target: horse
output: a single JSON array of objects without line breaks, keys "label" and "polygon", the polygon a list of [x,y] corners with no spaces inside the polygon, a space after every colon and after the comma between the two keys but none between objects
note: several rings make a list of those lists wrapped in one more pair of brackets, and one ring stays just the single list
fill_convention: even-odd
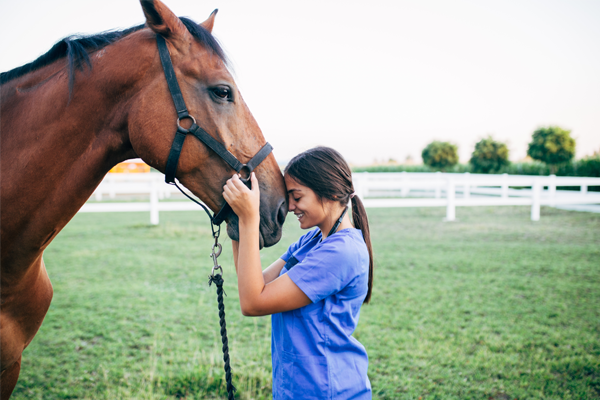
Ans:
[{"label": "horse", "polygon": [[[1,301],[0,326],[1,400],[9,399],[18,379],[23,351],[34,338],[49,308],[53,292],[43,259],[44,250],[87,200],[109,170],[119,162],[137,157],[164,173],[178,124],[191,126],[191,117],[178,119],[157,49],[158,35],[163,37],[170,54],[176,79],[189,112],[212,138],[241,162],[247,162],[266,145],[263,134],[244,101],[228,69],[226,56],[212,33],[217,9],[201,24],[177,16],[159,0],[140,0],[146,24],[119,31],[109,31],[96,35],[65,38],[33,62],[0,75],[1,109],[0,165],[1,169]],[[216,152],[192,136],[183,142],[175,177],[215,213],[223,205],[222,190],[224,184],[235,172]],[[286,191],[283,176],[271,152],[256,169],[261,191],[260,246],[271,246],[280,240],[287,209]],[[234,240],[238,239],[238,218],[231,212],[226,218],[228,235]]]}]

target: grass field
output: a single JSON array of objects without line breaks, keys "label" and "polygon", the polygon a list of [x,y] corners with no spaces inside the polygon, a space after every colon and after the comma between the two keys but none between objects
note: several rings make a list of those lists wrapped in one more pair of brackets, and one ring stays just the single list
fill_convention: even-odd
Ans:
[{"label": "grass field", "polygon": [[[369,210],[376,261],[375,285],[371,304],[363,307],[356,337],[366,346],[370,359],[369,373],[375,399],[600,399],[600,215],[543,208],[540,222],[530,222],[528,207],[458,208],[456,222],[443,222],[445,208]],[[54,298],[44,324],[23,357],[22,374],[12,399],[225,399],[215,290],[208,287],[211,239],[205,214],[200,212],[162,212],[160,226],[148,226],[148,213],[116,214],[79,214],[59,235],[45,252],[45,260],[54,288]],[[270,317],[244,318],[240,312],[229,240],[225,240],[222,262],[226,284],[226,307],[234,381],[241,399],[270,399]],[[277,258],[301,234],[296,221],[289,217],[281,243],[260,253],[265,265]]]}]

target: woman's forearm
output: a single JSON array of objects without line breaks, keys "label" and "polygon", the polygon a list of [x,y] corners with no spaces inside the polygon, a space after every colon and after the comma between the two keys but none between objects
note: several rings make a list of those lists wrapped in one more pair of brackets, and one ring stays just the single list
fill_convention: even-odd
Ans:
[{"label": "woman's forearm", "polygon": [[234,264],[236,271],[236,275],[238,271],[238,262],[239,246],[239,242],[234,240],[232,240],[232,250],[233,254]]},{"label": "woman's forearm", "polygon": [[259,250],[259,216],[253,216],[246,218],[240,218],[239,223],[239,232],[240,240],[238,250],[238,254],[244,254],[237,259],[238,285],[242,313],[246,315],[253,315],[253,310],[256,306],[262,292],[265,286],[261,264]]},{"label": "woman's forearm", "polygon": [[280,274],[282,269],[285,265],[286,262],[280,258],[277,260],[263,271],[263,278],[266,285],[278,278]]},{"label": "woman's forearm", "polygon": [[[285,261],[280,258],[273,263],[262,271],[264,283],[266,285],[274,280],[279,276],[282,269],[285,265]],[[236,271],[236,275],[238,272],[238,266],[239,246],[239,242],[232,240],[232,246],[234,263]]]}]

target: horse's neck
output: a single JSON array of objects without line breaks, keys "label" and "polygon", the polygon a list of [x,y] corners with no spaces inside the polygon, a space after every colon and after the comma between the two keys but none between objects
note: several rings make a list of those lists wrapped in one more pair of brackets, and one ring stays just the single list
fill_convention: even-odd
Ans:
[{"label": "horse's neck", "polygon": [[2,86],[2,138],[1,149],[2,187],[1,195],[2,207],[2,263],[8,262],[15,265],[23,263],[20,254],[29,254],[28,258],[40,252],[76,213],[89,197],[111,167],[124,159],[135,157],[127,136],[127,118],[125,105],[129,99],[124,94],[135,82],[116,81],[113,87],[102,86],[106,80],[99,76],[109,68],[102,67],[77,73],[73,92],[70,97],[67,82],[67,74],[63,60],[25,77],[10,82]]}]

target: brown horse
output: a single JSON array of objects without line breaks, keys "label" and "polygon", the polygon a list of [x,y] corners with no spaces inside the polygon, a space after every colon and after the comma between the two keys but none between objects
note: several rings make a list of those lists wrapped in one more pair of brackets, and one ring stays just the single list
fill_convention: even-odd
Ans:
[{"label": "brown horse", "polygon": [[[139,156],[151,166],[163,172],[175,134],[177,117],[158,54],[156,34],[165,38],[187,108],[205,130],[244,164],[265,145],[265,139],[243,100],[227,68],[223,52],[211,34],[215,13],[200,25],[176,16],[158,0],[141,0],[147,24],[116,32],[110,32],[88,37],[64,39],[36,61],[1,76],[1,261],[1,399],[8,399],[18,379],[22,353],[40,327],[51,302],[53,291],[42,257],[44,249],[84,204],[109,170],[120,161]],[[234,172],[221,158],[194,137],[186,137],[176,173],[176,178],[216,212],[222,205],[222,186]],[[261,245],[270,246],[279,240],[287,209],[284,181],[274,157],[272,153],[255,169],[261,185]],[[227,232],[231,238],[237,239],[237,216],[229,215]]]}]

